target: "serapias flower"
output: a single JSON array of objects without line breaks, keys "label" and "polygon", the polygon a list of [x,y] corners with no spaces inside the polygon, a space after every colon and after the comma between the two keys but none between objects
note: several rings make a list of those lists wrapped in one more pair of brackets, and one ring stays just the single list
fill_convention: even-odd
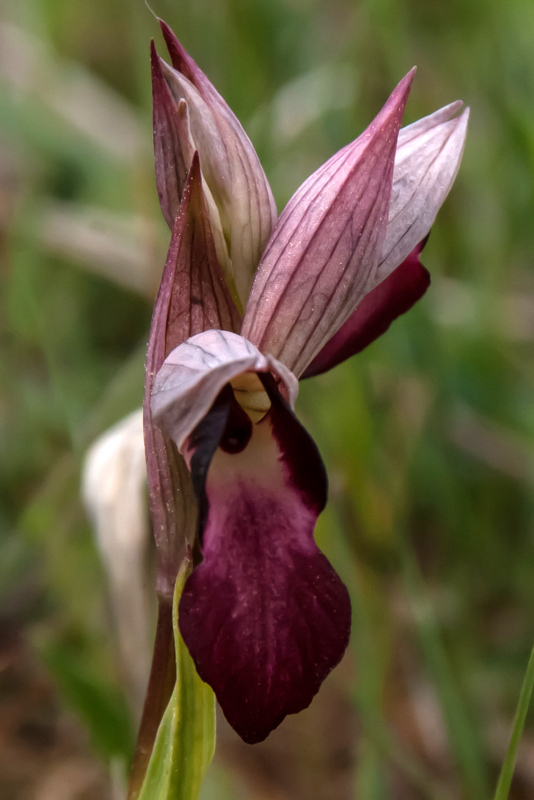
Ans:
[{"label": "serapias flower", "polygon": [[167,26],[161,24],[174,66],[165,65],[152,48],[156,179],[163,213],[173,232],[150,334],[145,403],[145,435],[149,486],[155,534],[167,583],[171,582],[177,550],[167,527],[170,506],[189,496],[183,458],[191,476],[198,509],[195,569],[186,582],[179,606],[179,627],[201,678],[211,685],[229,722],[247,743],[260,741],[288,715],[307,707],[327,675],[340,660],[349,640],[351,613],[347,590],[313,539],[314,526],[328,498],[326,472],[315,444],[293,414],[299,378],[321,373],[368,345],[427,291],[430,276],[418,259],[423,243],[459,169],[469,113],[456,102],[399,131],[414,71],[404,77],[368,129],[319,168],[297,191],[277,220],[270,188],[250,141],[231,111]]}]

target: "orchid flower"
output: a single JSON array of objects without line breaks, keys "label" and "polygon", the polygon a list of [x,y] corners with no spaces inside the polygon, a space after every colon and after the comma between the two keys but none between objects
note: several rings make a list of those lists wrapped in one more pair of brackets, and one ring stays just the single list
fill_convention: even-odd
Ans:
[{"label": "orchid flower", "polygon": [[431,279],[418,258],[435,217],[452,185],[462,158],[468,115],[459,101],[400,130],[414,69],[403,78],[367,130],[331,158],[301,185],[278,218],[270,187],[252,145],[238,120],[165,23],[161,23],[173,66],[163,63],[152,46],[156,180],[162,211],[173,233],[155,309],[148,348],[144,420],[149,497],[159,560],[158,592],[169,595],[188,540],[194,552],[194,568],[185,584],[179,605],[179,628],[201,678],[211,686],[228,721],[246,742],[260,742],[289,714],[307,708],[326,676],[341,659],[350,637],[351,613],[348,591],[313,539],[315,523],[327,500],[327,477],[318,449],[293,412],[300,379],[324,372],[367,346],[425,293]]}]

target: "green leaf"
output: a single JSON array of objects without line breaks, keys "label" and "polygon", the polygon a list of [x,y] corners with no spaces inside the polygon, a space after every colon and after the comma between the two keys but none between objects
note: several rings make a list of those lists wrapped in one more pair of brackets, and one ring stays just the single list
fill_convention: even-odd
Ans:
[{"label": "green leaf", "polygon": [[507,800],[509,793],[514,771],[519,744],[522,736],[524,725],[534,686],[534,649],[533,647],[530,657],[522,687],[515,716],[512,734],[500,775],[495,794],[495,800]]},{"label": "green leaf", "polygon": [[178,623],[178,602],[191,566],[191,560],[187,558],[180,570],[176,582],[173,606],[173,622],[176,650],[177,676],[175,688],[160,724],[145,778],[139,796],[139,800],[197,800],[206,770],[212,759],[215,746],[215,703],[212,689],[199,678],[192,660],[179,632]]}]

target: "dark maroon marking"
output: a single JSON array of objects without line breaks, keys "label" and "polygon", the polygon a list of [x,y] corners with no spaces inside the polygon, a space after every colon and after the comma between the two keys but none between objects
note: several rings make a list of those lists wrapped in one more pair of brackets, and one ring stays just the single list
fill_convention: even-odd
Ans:
[{"label": "dark maroon marking", "polygon": [[[312,538],[316,519],[326,500],[326,476],[317,448],[280,396],[271,378],[260,375],[273,404],[263,421],[253,427],[252,437],[243,451],[229,457],[220,455],[207,472],[206,493],[209,504],[204,532],[203,559],[186,582],[179,607],[179,627],[201,678],[211,686],[229,723],[248,744],[262,741],[287,715],[307,708],[326,676],[341,659],[349,639],[351,620],[350,600],[346,588]],[[277,447],[267,445],[266,426],[270,426]]]},{"label": "dark maroon marking", "polygon": [[353,313],[322,349],[303,373],[302,378],[307,378],[326,372],[362,350],[387,331],[392,322],[399,316],[407,311],[424,295],[430,284],[430,273],[419,261],[419,256],[428,239],[428,235],[392,273],[365,296]]}]

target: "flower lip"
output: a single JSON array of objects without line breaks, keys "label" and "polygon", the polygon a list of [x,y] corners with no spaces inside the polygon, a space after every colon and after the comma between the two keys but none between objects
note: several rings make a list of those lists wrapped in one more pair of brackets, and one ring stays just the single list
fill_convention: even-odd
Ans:
[{"label": "flower lip", "polygon": [[[179,609],[179,627],[201,678],[213,687],[223,712],[234,729],[248,743],[260,742],[290,713],[296,713],[309,705],[327,674],[339,663],[348,643],[351,621],[350,601],[347,590],[313,540],[315,522],[326,501],[326,474],[317,448],[278,391],[271,374],[259,374],[272,404],[265,418],[252,428],[252,435],[244,449],[233,455],[217,447],[209,469],[204,472],[203,559],[186,582]],[[219,414],[224,403],[237,405],[227,384],[201,424],[205,431],[193,433],[199,446],[207,429],[213,452],[213,431],[224,437],[227,430]],[[190,466],[197,469],[194,454]]]},{"label": "flower lip", "polygon": [[245,449],[249,442],[252,434],[252,422],[250,418],[240,406],[232,403],[226,426],[219,444],[219,446],[223,452],[234,455],[240,453]]},{"label": "flower lip", "polygon": [[193,485],[199,509],[198,532],[198,542],[202,544],[204,528],[207,520],[209,507],[205,489],[208,471],[215,452],[219,446],[226,453],[237,454],[245,449],[252,435],[252,423],[246,414],[237,403],[229,384],[226,384],[216,398],[209,412],[198,424],[189,436],[186,445]]}]

